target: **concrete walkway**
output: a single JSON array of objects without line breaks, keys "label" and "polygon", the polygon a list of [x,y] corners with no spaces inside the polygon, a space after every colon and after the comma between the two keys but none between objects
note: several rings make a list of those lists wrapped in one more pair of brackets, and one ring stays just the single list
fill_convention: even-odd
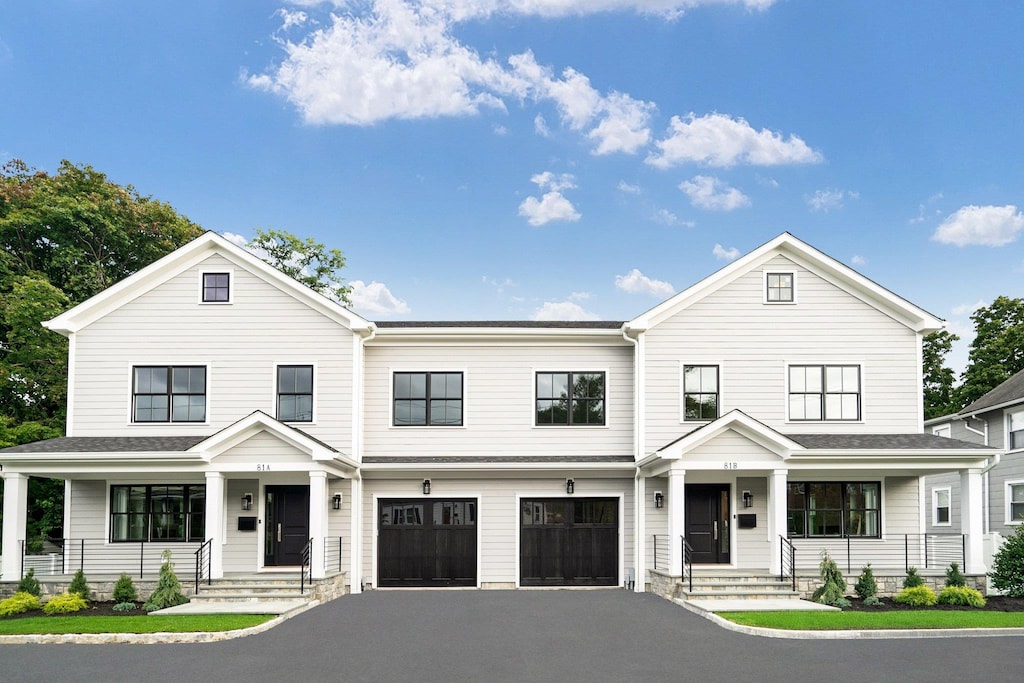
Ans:
[{"label": "concrete walkway", "polygon": [[679,599],[675,601],[684,606],[690,606],[706,612],[780,611],[840,611],[838,608],[805,600],[785,599],[702,599],[686,600]]},{"label": "concrete walkway", "polygon": [[149,613],[155,615],[200,614],[284,614],[308,605],[309,601],[300,599],[290,600],[254,600],[230,602],[195,601]]}]

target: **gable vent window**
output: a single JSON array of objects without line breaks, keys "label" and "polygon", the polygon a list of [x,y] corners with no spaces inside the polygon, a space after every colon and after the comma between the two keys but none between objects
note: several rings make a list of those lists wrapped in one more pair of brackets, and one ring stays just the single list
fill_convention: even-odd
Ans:
[{"label": "gable vent window", "polygon": [[230,273],[203,273],[202,296],[203,303],[230,303]]},{"label": "gable vent window", "polygon": [[768,303],[795,303],[795,275],[791,272],[767,272],[765,278],[765,301]]}]

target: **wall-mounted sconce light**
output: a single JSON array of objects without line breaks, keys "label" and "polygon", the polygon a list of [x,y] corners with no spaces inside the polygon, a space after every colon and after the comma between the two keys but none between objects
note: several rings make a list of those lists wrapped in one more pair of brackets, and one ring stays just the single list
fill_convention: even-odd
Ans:
[{"label": "wall-mounted sconce light", "polygon": [[655,491],[654,494],[654,503],[656,508],[660,509],[664,507],[664,494],[660,491]]},{"label": "wall-mounted sconce light", "polygon": [[568,478],[566,481],[566,493],[570,495],[574,493],[574,479]]},{"label": "wall-mounted sconce light", "polygon": [[424,479],[422,483],[422,490],[424,495],[430,495],[431,491],[431,479]]},{"label": "wall-mounted sconce light", "polygon": [[332,510],[340,510],[342,501],[342,495],[339,493],[335,493],[332,499]]},{"label": "wall-mounted sconce light", "polygon": [[742,496],[743,504],[744,508],[749,508],[753,506],[753,494],[749,491],[743,491]]},{"label": "wall-mounted sconce light", "polygon": [[252,509],[253,501],[253,493],[244,493],[241,498],[241,510],[245,511],[249,511]]}]

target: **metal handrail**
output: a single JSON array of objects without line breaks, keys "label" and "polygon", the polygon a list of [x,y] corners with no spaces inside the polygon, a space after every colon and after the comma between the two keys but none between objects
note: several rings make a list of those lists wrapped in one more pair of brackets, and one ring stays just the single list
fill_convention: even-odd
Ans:
[{"label": "metal handrail", "polygon": [[791,577],[793,591],[797,591],[795,548],[790,540],[786,537],[780,535],[780,581],[786,580],[787,576]]},{"label": "metal handrail", "polygon": [[310,584],[311,582],[311,561],[313,538],[309,538],[303,548],[301,552],[300,585],[300,594],[304,594],[306,583],[307,572],[310,572]]},{"label": "metal handrail", "polygon": [[681,536],[682,546],[682,559],[683,579],[688,581],[688,592],[692,593],[693,589],[693,564],[692,559],[693,549],[691,545],[686,541],[685,536]]},{"label": "metal handrail", "polygon": [[[205,578],[207,586],[212,584],[212,544],[213,538],[206,540],[195,552],[195,593],[198,594],[201,583]],[[203,565],[205,557],[205,577],[204,576]]]}]

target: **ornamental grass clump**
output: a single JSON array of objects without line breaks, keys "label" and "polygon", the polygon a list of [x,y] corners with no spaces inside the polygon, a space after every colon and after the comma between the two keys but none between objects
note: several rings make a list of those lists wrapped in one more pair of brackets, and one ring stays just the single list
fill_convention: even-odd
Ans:
[{"label": "ornamental grass clump", "polygon": [[865,605],[878,605],[880,602],[876,596],[877,592],[877,582],[873,575],[873,571],[869,562],[863,569],[854,588],[858,596],[863,600]]},{"label": "ornamental grass clump", "polygon": [[44,614],[48,615],[67,614],[76,612],[87,608],[88,604],[84,598],[78,593],[73,592],[69,592],[54,597],[47,602],[43,607]]},{"label": "ornamental grass clump", "polygon": [[20,580],[17,588],[17,592],[22,593],[28,593],[37,597],[41,597],[41,586],[39,581],[34,577],[34,568],[29,568],[29,569],[25,576]]},{"label": "ornamental grass clump", "polygon": [[966,587],[967,585],[966,579],[959,569],[958,563],[952,562],[946,572],[945,587]]},{"label": "ornamental grass clump", "polygon": [[32,610],[36,610],[40,609],[40,602],[39,597],[28,592],[17,592],[12,596],[4,600],[0,601],[0,617],[5,617],[20,614]]},{"label": "ornamental grass clump", "polygon": [[144,609],[149,612],[175,606],[188,602],[188,598],[182,593],[180,582],[173,570],[170,550],[164,550],[162,554],[163,563],[161,567],[157,586],[144,605]]},{"label": "ornamental grass clump", "polygon": [[1017,598],[1024,597],[1024,524],[1017,526],[1015,533],[1007,538],[993,558],[992,570],[989,574],[993,586],[1006,595]]},{"label": "ornamental grass clump", "polygon": [[914,607],[934,606],[938,599],[933,589],[924,585],[912,586],[914,587],[905,588],[893,597],[893,601],[902,604]]},{"label": "ornamental grass clump", "polygon": [[831,557],[827,550],[821,550],[820,576],[823,583],[812,595],[812,600],[819,603],[837,607],[849,607],[851,603],[844,596],[847,586],[844,578],[837,564]]},{"label": "ornamental grass clump", "polygon": [[942,604],[966,606],[981,608],[987,603],[984,597],[978,590],[965,586],[947,586],[938,595],[938,603]]},{"label": "ornamental grass clump", "polygon": [[68,593],[79,595],[84,601],[88,601],[90,598],[90,591],[83,570],[79,569],[75,574],[68,589]]}]

